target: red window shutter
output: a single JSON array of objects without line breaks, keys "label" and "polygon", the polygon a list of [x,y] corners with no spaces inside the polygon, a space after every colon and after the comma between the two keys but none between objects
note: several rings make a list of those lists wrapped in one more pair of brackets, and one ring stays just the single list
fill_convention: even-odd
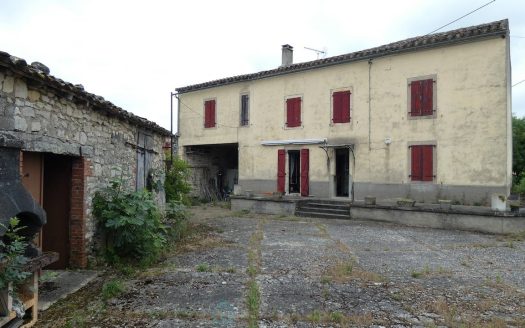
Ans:
[{"label": "red window shutter", "polygon": [[215,127],[215,100],[209,100],[205,102],[205,114],[204,127],[206,128],[210,128]]},{"label": "red window shutter", "polygon": [[299,98],[291,98],[287,99],[286,103],[287,105],[287,127],[297,127],[301,125],[301,98],[297,97]]},{"label": "red window shutter", "polygon": [[434,176],[433,171],[433,146],[431,145],[424,145],[426,146],[421,146],[422,166],[422,181],[433,181]]},{"label": "red window shutter", "polygon": [[343,91],[339,92],[333,92],[333,123],[345,123],[350,122],[350,91]]},{"label": "red window shutter", "polygon": [[300,154],[301,173],[300,171],[301,178],[300,185],[300,189],[301,196],[308,196],[309,194],[309,149],[301,149]]},{"label": "red window shutter", "polygon": [[300,126],[301,124],[301,98],[295,98],[295,118],[296,126]]},{"label": "red window shutter", "polygon": [[286,176],[285,169],[285,162],[286,158],[285,151],[284,149],[279,149],[278,152],[277,173],[277,191],[280,192],[284,193],[285,191],[285,174]]},{"label": "red window shutter", "polygon": [[422,162],[421,164],[422,155],[421,146],[412,146],[411,149],[411,180],[414,181],[421,181],[422,179]]},{"label": "red window shutter", "polygon": [[433,113],[433,81],[432,79],[429,79],[421,81],[421,95],[422,93],[421,100],[421,115],[432,115]]},{"label": "red window shutter", "polygon": [[413,81],[410,86],[411,88],[411,110],[410,115],[413,116],[420,116],[421,114],[421,81]]}]

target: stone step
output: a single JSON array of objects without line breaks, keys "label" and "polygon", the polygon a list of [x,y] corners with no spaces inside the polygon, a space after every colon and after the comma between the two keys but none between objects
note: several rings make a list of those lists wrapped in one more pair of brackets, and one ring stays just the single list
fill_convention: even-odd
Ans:
[{"label": "stone step", "polygon": [[310,207],[319,208],[338,209],[349,209],[350,207],[349,205],[341,204],[329,204],[313,202],[310,202],[306,203],[298,204],[298,208]]},{"label": "stone step", "polygon": [[321,212],[312,212],[308,211],[306,212],[297,210],[295,213],[296,216],[307,217],[321,218],[334,219],[350,219],[350,215],[348,214],[344,215],[340,214],[336,214]]},{"label": "stone step", "polygon": [[307,206],[302,206],[297,209],[298,211],[309,212],[320,212],[324,213],[343,214],[348,214],[349,212],[349,207],[344,208],[344,207],[329,208],[327,207]]}]

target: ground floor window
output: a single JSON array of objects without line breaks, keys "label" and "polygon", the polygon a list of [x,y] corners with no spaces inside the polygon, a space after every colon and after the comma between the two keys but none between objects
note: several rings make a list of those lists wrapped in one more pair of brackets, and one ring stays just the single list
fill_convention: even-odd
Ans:
[{"label": "ground floor window", "polygon": [[411,156],[410,165],[411,163],[411,173],[410,175],[411,181],[433,181],[434,177],[434,145],[414,145],[410,146]]}]

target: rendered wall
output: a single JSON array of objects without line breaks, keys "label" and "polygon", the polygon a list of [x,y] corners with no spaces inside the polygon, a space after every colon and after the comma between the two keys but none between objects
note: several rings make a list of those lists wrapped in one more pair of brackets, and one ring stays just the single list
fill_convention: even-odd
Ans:
[{"label": "rendered wall", "polygon": [[[508,38],[497,38],[377,58],[373,60],[342,64],[253,81],[233,84],[181,94],[179,147],[181,151],[187,145],[229,143],[239,143],[239,183],[257,192],[276,191],[277,148],[297,149],[310,148],[310,179],[315,195],[323,197],[333,196],[334,153],[329,149],[330,164],[325,152],[317,146],[261,146],[262,140],[277,140],[323,138],[354,143],[355,166],[351,158],[350,169],[354,183],[355,199],[361,199],[368,193],[382,198],[409,197],[427,201],[443,198],[455,199],[468,203],[488,201],[492,192],[507,193],[511,182],[510,94]],[[436,93],[437,111],[433,118],[412,119],[408,115],[408,79],[433,75],[437,80]],[[422,142],[436,144],[435,170],[437,178],[431,183],[411,182],[409,176],[409,145]],[[331,92],[341,89],[351,89],[351,123],[331,125]],[[292,96],[302,96],[302,126],[298,128],[285,128],[285,99]],[[203,100],[216,98],[218,126],[212,129],[203,129]],[[239,127],[240,93],[250,93],[250,126]],[[391,138],[392,144],[385,145],[384,138]]]}]

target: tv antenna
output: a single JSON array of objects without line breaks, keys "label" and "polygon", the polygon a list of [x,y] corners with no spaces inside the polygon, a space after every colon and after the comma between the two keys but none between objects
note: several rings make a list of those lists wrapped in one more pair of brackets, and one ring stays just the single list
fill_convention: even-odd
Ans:
[{"label": "tv antenna", "polygon": [[321,54],[323,59],[324,58],[326,57],[327,50],[326,52],[326,47],[321,50],[308,47],[304,47],[304,49],[305,49],[316,52],[317,56],[317,59],[319,59],[319,57]]}]

